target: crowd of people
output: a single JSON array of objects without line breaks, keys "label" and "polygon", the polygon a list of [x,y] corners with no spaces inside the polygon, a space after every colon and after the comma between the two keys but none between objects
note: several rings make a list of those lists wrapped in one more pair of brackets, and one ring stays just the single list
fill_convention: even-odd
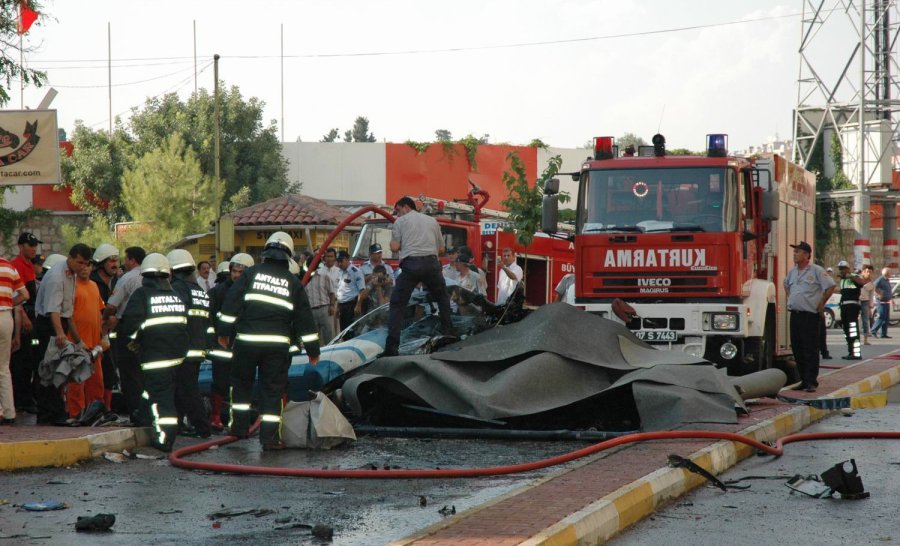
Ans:
[{"label": "crowd of people", "polygon": [[[153,427],[153,446],[169,451],[178,433],[206,437],[225,426],[227,399],[234,419],[230,432],[246,435],[246,416],[258,367],[261,379],[262,442],[264,449],[279,449],[280,399],[285,387],[291,352],[304,347],[313,365],[318,359],[320,338],[307,297],[300,281],[300,267],[293,261],[293,240],[284,232],[276,232],[264,247],[261,264],[242,252],[216,268],[214,259],[197,263],[188,251],[176,248],[165,256],[136,247],[127,247],[122,255],[113,244],[100,244],[95,250],[84,244],[73,245],[66,256],[55,254],[44,258],[37,253],[42,241],[28,231],[18,238],[19,254],[9,261],[0,258],[0,424],[16,425],[19,412],[35,413],[37,423],[67,426],[87,425],[115,419],[117,423]],[[213,385],[210,412],[202,402],[198,386],[199,364],[206,358],[213,362]],[[124,417],[113,414],[113,391],[117,385],[121,392],[118,408]]]}]

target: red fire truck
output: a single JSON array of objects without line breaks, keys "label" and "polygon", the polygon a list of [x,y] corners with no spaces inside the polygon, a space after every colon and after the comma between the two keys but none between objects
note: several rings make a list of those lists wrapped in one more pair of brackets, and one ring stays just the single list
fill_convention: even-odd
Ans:
[{"label": "red fire truck", "polygon": [[[484,208],[491,196],[472,183],[472,188],[465,199],[458,201],[446,201],[420,196],[420,211],[433,215],[440,224],[446,248],[468,247],[473,252],[473,262],[487,273],[488,289],[488,299],[495,300],[500,257],[504,248],[512,248],[518,253],[518,262],[525,272],[526,302],[531,305],[540,305],[554,301],[554,289],[564,275],[574,270],[574,243],[566,237],[548,236],[542,233],[536,235],[531,245],[524,247],[517,243],[506,213]],[[368,259],[368,248],[373,243],[379,243],[383,250],[385,260],[395,266],[396,260],[390,250],[391,218],[383,217],[366,221],[357,237],[351,253],[352,259],[358,263]]]},{"label": "red fire truck", "polygon": [[[656,134],[651,145],[620,157],[612,137],[595,138],[594,160],[587,160],[573,177],[579,181],[575,240],[576,304],[588,311],[626,324],[639,338],[660,348],[679,350],[710,361],[736,375],[771,367],[774,357],[789,353],[786,305],[782,280],[793,265],[789,244],[814,239],[815,176],[779,156],[749,159],[727,155],[727,135],[708,135],[707,156],[666,156],[664,136]],[[553,195],[544,196],[544,230],[553,231],[557,204]],[[620,319],[613,310],[616,299],[633,307],[635,314]]]}]

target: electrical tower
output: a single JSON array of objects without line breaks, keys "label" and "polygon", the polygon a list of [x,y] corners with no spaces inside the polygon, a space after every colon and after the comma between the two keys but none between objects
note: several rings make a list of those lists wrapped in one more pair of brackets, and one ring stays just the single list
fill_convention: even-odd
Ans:
[{"label": "electrical tower", "polygon": [[824,192],[818,199],[854,200],[851,214],[854,230],[854,260],[856,268],[870,262],[870,226],[871,202],[883,207],[884,237],[884,263],[897,268],[897,205],[899,192],[891,190],[894,158],[900,120],[900,74],[897,61],[898,37],[900,30],[900,12],[896,0],[802,0],[803,10],[799,57],[798,97],[794,115],[794,161],[806,167],[812,162],[823,161],[824,175],[831,178],[836,170],[831,154],[833,139],[841,145],[844,173],[853,185],[853,189]]}]

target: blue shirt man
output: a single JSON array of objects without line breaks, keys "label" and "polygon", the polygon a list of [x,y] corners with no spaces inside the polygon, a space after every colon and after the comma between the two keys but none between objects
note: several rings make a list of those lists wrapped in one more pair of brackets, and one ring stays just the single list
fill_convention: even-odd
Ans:
[{"label": "blue shirt man", "polygon": [[338,285],[335,290],[338,307],[341,331],[345,329],[358,317],[362,314],[363,306],[368,294],[364,276],[361,270],[350,263],[350,256],[345,250],[337,253],[337,264],[341,271]]}]

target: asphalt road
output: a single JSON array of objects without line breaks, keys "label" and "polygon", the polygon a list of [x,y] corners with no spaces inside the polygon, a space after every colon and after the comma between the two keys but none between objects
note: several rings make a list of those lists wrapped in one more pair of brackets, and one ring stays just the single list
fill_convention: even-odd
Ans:
[{"label": "asphalt road", "polygon": [[[408,535],[445,517],[438,512],[445,506],[460,512],[556,471],[560,468],[494,478],[443,480],[330,480],[210,474],[172,468],[166,460],[129,460],[119,464],[100,459],[69,468],[3,474],[0,498],[10,504],[0,506],[0,538],[26,534],[18,539],[0,540],[0,544],[36,543],[41,544],[324,544],[311,536],[309,527],[277,530],[277,526],[326,524],[334,529],[334,544],[361,545],[383,544]],[[367,467],[440,468],[512,464],[562,453],[586,446],[578,442],[519,442],[479,441],[475,450],[472,441],[454,440],[392,439],[361,438],[353,447],[331,451],[294,450],[262,454],[257,441],[242,441],[193,457],[200,460],[297,467],[349,469]],[[111,534],[77,534],[73,527],[78,516],[88,516],[99,513],[114,513],[117,519]],[[69,504],[69,509],[49,512],[27,512],[17,506],[31,501],[56,500]],[[272,510],[271,514],[209,517],[213,512],[238,509]],[[158,455],[156,450],[145,448],[139,452]]]},{"label": "asphalt road", "polygon": [[[884,440],[829,441],[789,444],[782,459],[766,456],[747,459],[719,477],[723,481],[749,476],[764,476],[771,479],[746,480],[740,484],[751,484],[750,490],[722,490],[704,485],[638,524],[608,543],[618,545],[665,545],[680,544],[707,545],[814,544],[818,546],[856,544],[892,544],[900,542],[900,441]],[[794,492],[783,484],[794,475],[820,474],[834,465],[854,458],[864,487],[871,497],[863,500],[818,499]],[[889,405],[885,409],[856,411],[851,416],[833,415],[802,432],[822,432],[869,430],[900,431],[900,387],[896,386],[889,390]]]}]

